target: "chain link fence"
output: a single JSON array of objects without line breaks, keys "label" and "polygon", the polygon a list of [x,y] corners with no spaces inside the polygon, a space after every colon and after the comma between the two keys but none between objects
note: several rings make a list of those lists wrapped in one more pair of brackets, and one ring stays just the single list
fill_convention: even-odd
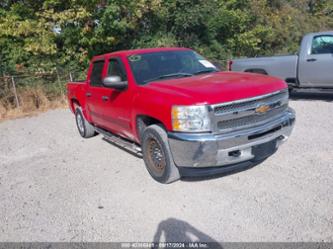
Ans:
[{"label": "chain link fence", "polygon": [[57,69],[51,72],[20,73],[12,75],[3,74],[0,78],[0,119],[12,116],[20,116],[20,114],[29,113],[36,111],[66,105],[66,83],[71,80],[73,80],[82,73],[68,72]]}]

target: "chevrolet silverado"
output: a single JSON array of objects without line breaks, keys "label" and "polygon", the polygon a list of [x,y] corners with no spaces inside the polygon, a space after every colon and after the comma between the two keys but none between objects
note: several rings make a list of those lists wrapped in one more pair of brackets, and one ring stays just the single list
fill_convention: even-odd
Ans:
[{"label": "chevrolet silverado", "polygon": [[87,138],[101,133],[106,140],[131,152],[142,156],[149,174],[159,183],[169,183],[177,180],[183,176],[200,176],[213,175],[246,169],[258,164],[274,153],[277,149],[290,136],[295,120],[295,113],[288,105],[288,92],[286,83],[282,80],[268,76],[245,73],[221,72],[210,62],[193,50],[184,48],[155,48],[124,51],[120,51],[93,57],[89,67],[86,80],[81,82],[69,82],[67,87],[70,109],[75,114],[78,131],[82,137]]}]

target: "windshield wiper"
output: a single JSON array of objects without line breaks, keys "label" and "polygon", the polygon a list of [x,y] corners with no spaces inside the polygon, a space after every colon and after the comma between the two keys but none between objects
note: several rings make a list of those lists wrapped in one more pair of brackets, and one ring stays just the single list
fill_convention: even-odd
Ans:
[{"label": "windshield wiper", "polygon": [[216,69],[210,68],[212,69],[207,69],[198,71],[193,74],[195,75],[202,74],[206,73],[217,72],[219,71]]},{"label": "windshield wiper", "polygon": [[176,78],[181,77],[188,77],[193,76],[193,74],[187,73],[172,73],[174,74],[169,74],[158,76],[158,77],[143,81],[145,82],[143,83],[147,83],[153,81],[169,78],[178,77]]}]

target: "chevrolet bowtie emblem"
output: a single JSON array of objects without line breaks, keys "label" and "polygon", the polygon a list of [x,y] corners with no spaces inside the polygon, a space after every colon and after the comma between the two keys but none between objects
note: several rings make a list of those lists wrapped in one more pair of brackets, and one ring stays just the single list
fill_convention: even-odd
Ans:
[{"label": "chevrolet bowtie emblem", "polygon": [[258,106],[255,110],[255,113],[259,114],[263,114],[269,111],[271,108],[269,105],[260,105],[262,106]]}]

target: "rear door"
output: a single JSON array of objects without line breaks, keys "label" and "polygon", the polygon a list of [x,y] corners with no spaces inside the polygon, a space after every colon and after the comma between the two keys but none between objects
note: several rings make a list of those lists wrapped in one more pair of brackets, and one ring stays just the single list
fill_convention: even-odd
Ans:
[{"label": "rear door", "polygon": [[307,45],[301,48],[304,50],[300,56],[299,63],[299,78],[301,86],[310,87],[324,87],[333,88],[333,34],[319,34],[308,38]]},{"label": "rear door", "polygon": [[102,97],[104,96],[105,88],[103,87],[102,80],[103,71],[105,70],[105,59],[95,60],[92,64],[90,75],[90,79],[88,82],[88,87],[86,92],[86,96],[88,111],[90,114],[93,123],[98,126],[102,127],[105,125],[104,112],[103,107],[104,109],[104,102]]}]

